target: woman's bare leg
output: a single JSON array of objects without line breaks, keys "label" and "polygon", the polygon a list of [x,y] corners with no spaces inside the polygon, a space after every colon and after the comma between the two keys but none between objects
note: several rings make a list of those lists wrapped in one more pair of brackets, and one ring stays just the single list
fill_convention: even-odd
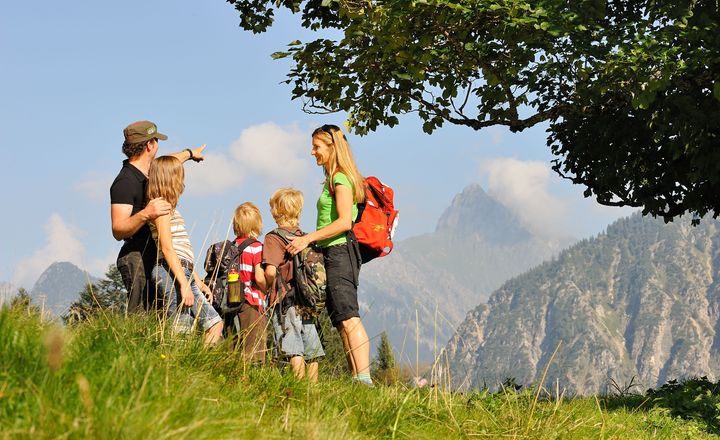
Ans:
[{"label": "woman's bare leg", "polygon": [[370,364],[369,360],[370,354],[370,345],[368,336],[364,327],[359,317],[353,317],[341,322],[337,327],[341,335],[347,358],[349,367],[353,375],[361,373],[369,373],[370,369]]}]

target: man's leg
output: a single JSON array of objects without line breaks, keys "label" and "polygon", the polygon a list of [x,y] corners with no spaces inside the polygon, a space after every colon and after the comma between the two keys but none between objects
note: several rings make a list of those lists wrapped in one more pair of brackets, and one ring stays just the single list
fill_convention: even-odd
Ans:
[{"label": "man's leg", "polygon": [[144,300],[147,282],[145,266],[140,252],[133,251],[119,257],[116,264],[127,290],[128,298],[127,313],[143,312],[144,308]]},{"label": "man's leg", "polygon": [[164,299],[163,292],[157,292],[157,283],[152,281],[152,272],[157,260],[156,255],[150,255],[146,252],[143,256],[143,262],[145,270],[146,283],[144,285],[142,296],[142,306],[146,311],[157,310],[163,310],[164,306]]}]

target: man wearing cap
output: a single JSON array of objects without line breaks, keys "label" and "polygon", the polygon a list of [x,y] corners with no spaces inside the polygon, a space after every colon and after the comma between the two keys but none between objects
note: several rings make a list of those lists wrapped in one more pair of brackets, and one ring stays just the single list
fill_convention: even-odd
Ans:
[{"label": "man wearing cap", "polygon": [[[149,274],[155,263],[157,250],[147,222],[161,216],[170,213],[171,207],[169,203],[161,198],[146,201],[147,174],[158,149],[158,140],[166,140],[167,136],[158,132],[155,124],[149,121],[138,121],[127,126],[124,130],[124,142],[121,149],[128,159],[124,160],[122,168],[110,188],[112,233],[115,239],[125,241],[118,256],[117,266],[128,292],[128,303],[127,312],[131,313],[148,309],[154,302],[154,289],[148,288]],[[183,162],[189,159],[199,162],[204,159],[203,154],[205,144],[192,150],[188,148],[172,155]]]}]

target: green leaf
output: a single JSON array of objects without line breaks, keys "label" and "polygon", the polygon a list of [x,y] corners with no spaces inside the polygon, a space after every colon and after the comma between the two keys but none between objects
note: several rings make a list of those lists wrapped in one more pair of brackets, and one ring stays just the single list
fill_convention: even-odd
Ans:
[{"label": "green leaf", "polygon": [[637,108],[644,109],[642,110],[648,109],[650,105],[654,102],[656,95],[655,91],[648,90],[639,94],[633,101],[633,105]]},{"label": "green leaf", "polygon": [[716,81],[718,82],[715,82],[713,91],[714,93],[714,97],[718,100],[720,101],[720,81]]},{"label": "green leaf", "polygon": [[274,59],[281,59],[289,56],[291,54],[288,52],[275,52],[271,54],[271,58]]},{"label": "green leaf", "polygon": [[494,86],[500,83],[500,81],[497,76],[490,72],[486,70],[484,72],[483,70],[483,75],[486,81],[489,86]]},{"label": "green leaf", "polygon": [[434,125],[431,121],[427,121],[423,123],[423,128],[422,126],[423,132],[424,132],[431,135],[434,129]]}]

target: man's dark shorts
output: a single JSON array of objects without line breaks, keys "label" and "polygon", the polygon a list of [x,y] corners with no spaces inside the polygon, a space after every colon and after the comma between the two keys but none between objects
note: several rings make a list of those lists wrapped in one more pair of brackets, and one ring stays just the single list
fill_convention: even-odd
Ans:
[{"label": "man's dark shorts", "polygon": [[337,326],[343,321],[355,317],[360,317],[357,293],[357,279],[359,268],[353,260],[349,243],[344,243],[323,249],[325,267],[327,278],[327,291],[326,306],[333,325]]}]

